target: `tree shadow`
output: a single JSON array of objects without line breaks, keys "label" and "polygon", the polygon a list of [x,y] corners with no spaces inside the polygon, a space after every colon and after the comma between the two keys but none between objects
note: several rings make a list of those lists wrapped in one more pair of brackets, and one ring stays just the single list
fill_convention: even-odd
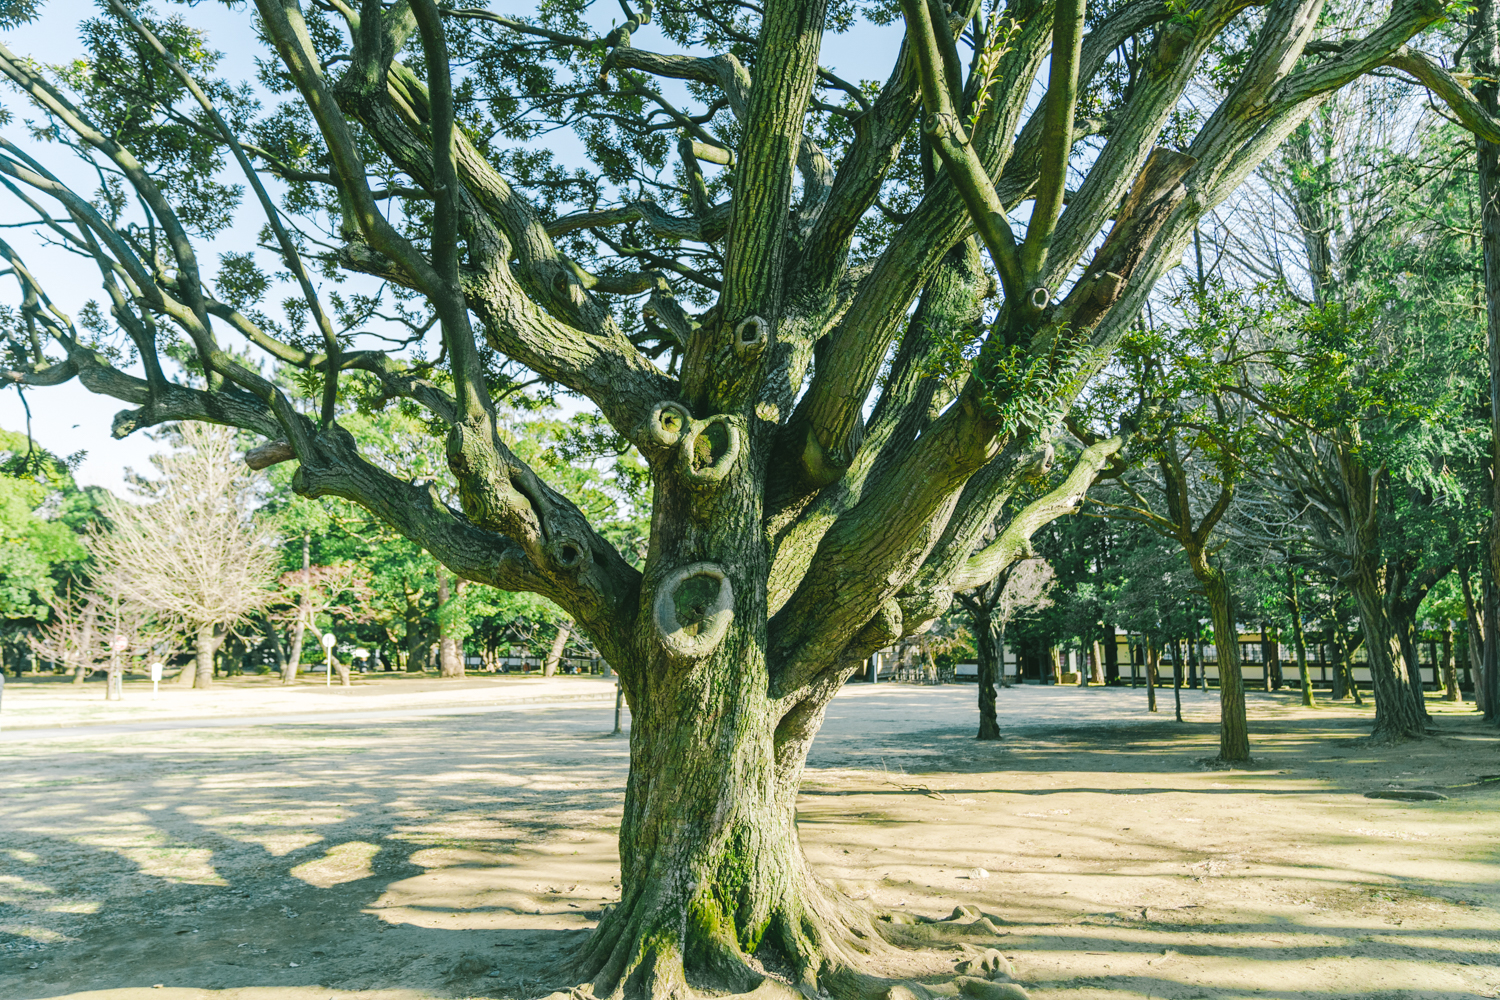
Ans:
[{"label": "tree shadow", "polygon": [[[168,732],[7,748],[10,776],[1,809],[0,996],[20,1000],[85,990],[162,984],[219,990],[243,987],[382,989],[449,987],[462,993],[525,993],[525,980],[579,941],[608,898],[617,875],[613,847],[629,750],[624,742],[578,732],[580,710],[558,713],[404,720],[390,724],[289,725],[228,731]],[[609,731],[602,708],[584,723]]]}]

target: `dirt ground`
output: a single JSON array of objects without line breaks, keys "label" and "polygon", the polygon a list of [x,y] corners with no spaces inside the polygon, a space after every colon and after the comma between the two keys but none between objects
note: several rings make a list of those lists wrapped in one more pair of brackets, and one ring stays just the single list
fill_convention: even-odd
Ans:
[{"label": "dirt ground", "polygon": [[[1215,750],[1214,694],[1184,692],[1185,722],[1144,713],[1145,691],[1024,687],[1001,691],[1004,742],[976,743],[973,686],[852,685],[835,701],[809,762],[800,829],[815,870],[867,905],[937,917],[968,903],[1005,918],[1000,946],[1033,998],[1428,998],[1446,1000],[1500,995],[1500,734],[1467,710],[1432,701],[1439,737],[1393,748],[1367,745],[1369,710],[1337,705],[1303,711],[1292,696],[1250,694],[1256,768],[1226,773],[1198,764]],[[463,712],[402,704],[399,688],[364,703],[371,711],[238,719],[255,694],[228,702],[211,728],[189,728],[180,716],[98,727],[0,732],[0,1000],[72,998],[179,1000],[409,1000],[468,997],[532,999],[547,991],[538,972],[579,940],[618,891],[615,843],[628,752],[624,737],[611,737],[612,705],[601,702],[483,704]],[[5,726],[45,689],[12,681],[5,692]],[[1439,790],[1447,799],[1415,802],[1368,799],[1363,793],[1395,787]],[[953,956],[914,956],[915,971],[951,967]]]}]

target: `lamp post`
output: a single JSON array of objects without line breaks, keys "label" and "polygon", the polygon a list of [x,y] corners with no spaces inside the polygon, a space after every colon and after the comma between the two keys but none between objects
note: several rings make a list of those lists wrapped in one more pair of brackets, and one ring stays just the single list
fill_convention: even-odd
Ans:
[{"label": "lamp post", "polygon": [[331,677],[333,669],[333,650],[336,643],[336,637],[330,632],[325,632],[322,637],[321,642],[326,651],[327,667],[327,671],[325,677],[325,687],[331,687]]},{"label": "lamp post", "polygon": [[122,700],[123,694],[122,671],[119,659],[120,654],[128,648],[129,642],[128,637],[117,633],[110,640],[111,660],[107,683],[106,700]]}]

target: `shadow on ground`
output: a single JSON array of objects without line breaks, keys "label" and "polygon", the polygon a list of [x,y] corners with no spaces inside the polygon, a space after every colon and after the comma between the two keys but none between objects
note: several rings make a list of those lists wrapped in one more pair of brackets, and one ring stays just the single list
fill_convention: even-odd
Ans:
[{"label": "shadow on ground", "polygon": [[[1500,773],[1497,733],[1460,714],[1439,715],[1437,738],[1397,748],[1368,744],[1368,716],[1344,707],[1305,712],[1283,697],[1254,696],[1255,768],[1225,772],[1201,767],[1218,742],[1212,723],[1121,715],[1127,694],[1013,690],[1005,741],[980,744],[970,734],[972,689],[896,688],[841,698],[811,757],[800,825],[814,868],[865,905],[940,915],[969,902],[1002,915],[1018,978],[1039,998],[1462,998],[1500,993],[1500,783],[1478,781]],[[618,890],[615,846],[628,751],[606,707],[574,707],[391,721],[151,733],[4,746],[6,786],[0,816],[0,998],[36,1000],[98,990],[110,997],[165,996],[317,998],[363,990],[393,997],[536,996],[540,970],[575,946]],[[1445,802],[1371,801],[1363,792],[1389,786],[1444,789]]]}]

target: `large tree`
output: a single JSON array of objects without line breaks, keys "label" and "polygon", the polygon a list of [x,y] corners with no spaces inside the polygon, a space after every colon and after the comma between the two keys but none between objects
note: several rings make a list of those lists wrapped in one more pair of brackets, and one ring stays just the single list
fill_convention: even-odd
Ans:
[{"label": "large tree", "polygon": [[[171,420],[208,420],[264,435],[253,462],[296,461],[299,493],[342,496],[373,511],[468,580],[545,595],[564,609],[619,671],[632,711],[632,765],[620,835],[623,900],[602,919],[573,970],[600,995],[681,996],[692,989],[780,988],[758,968],[780,968],[805,990],[870,991],[859,970],[880,935],[867,916],[810,877],[795,832],[795,804],[803,763],[828,701],[866,654],[928,627],[959,591],[991,579],[1027,550],[1019,531],[979,544],[1016,484],[1048,460],[1041,434],[1100,366],[1207,212],[1337,88],[1381,64],[1446,12],[1431,0],[1328,13],[1322,0],[1129,0],[1086,12],[1082,0],[1017,0],[1002,10],[902,0],[905,40],[884,84],[852,84],[820,64],[826,32],[898,18],[894,8],[807,0],[642,6],[606,35],[590,30],[585,2],[548,3],[532,18],[441,8],[432,0],[257,0],[255,28],[273,52],[260,78],[286,102],[262,115],[251,92],[212,80],[213,51],[185,25],[112,0],[105,16],[86,28],[87,59],[54,74],[0,46],[0,69],[106,181],[97,200],[82,196],[19,144],[0,137],[0,177],[64,245],[97,265],[111,310],[79,328],[46,301],[23,261],[11,262],[39,336],[20,347],[5,377],[34,386],[72,379],[126,402],[116,434]],[[649,464],[654,489],[649,554],[637,569],[521,456],[496,422],[496,396],[537,378],[588,399]],[[459,487],[456,511],[431,487],[370,463],[335,417],[341,395],[424,409]],[[301,297],[276,321],[257,304],[270,283],[246,246],[210,275],[197,246],[227,225],[234,190],[217,177],[227,155],[265,214],[264,242]],[[308,412],[221,338],[237,337],[292,369],[321,402]],[[387,295],[418,315],[404,344],[387,349],[359,335]],[[587,166],[567,170],[539,144],[554,129],[572,129]],[[339,268],[389,283],[364,299],[319,290]],[[98,343],[114,325],[140,360],[130,371]],[[671,53],[636,47],[655,17]],[[1113,437],[1083,453],[1101,466],[1119,440]],[[1059,514],[1077,503],[1065,488],[1044,501]]]}]

